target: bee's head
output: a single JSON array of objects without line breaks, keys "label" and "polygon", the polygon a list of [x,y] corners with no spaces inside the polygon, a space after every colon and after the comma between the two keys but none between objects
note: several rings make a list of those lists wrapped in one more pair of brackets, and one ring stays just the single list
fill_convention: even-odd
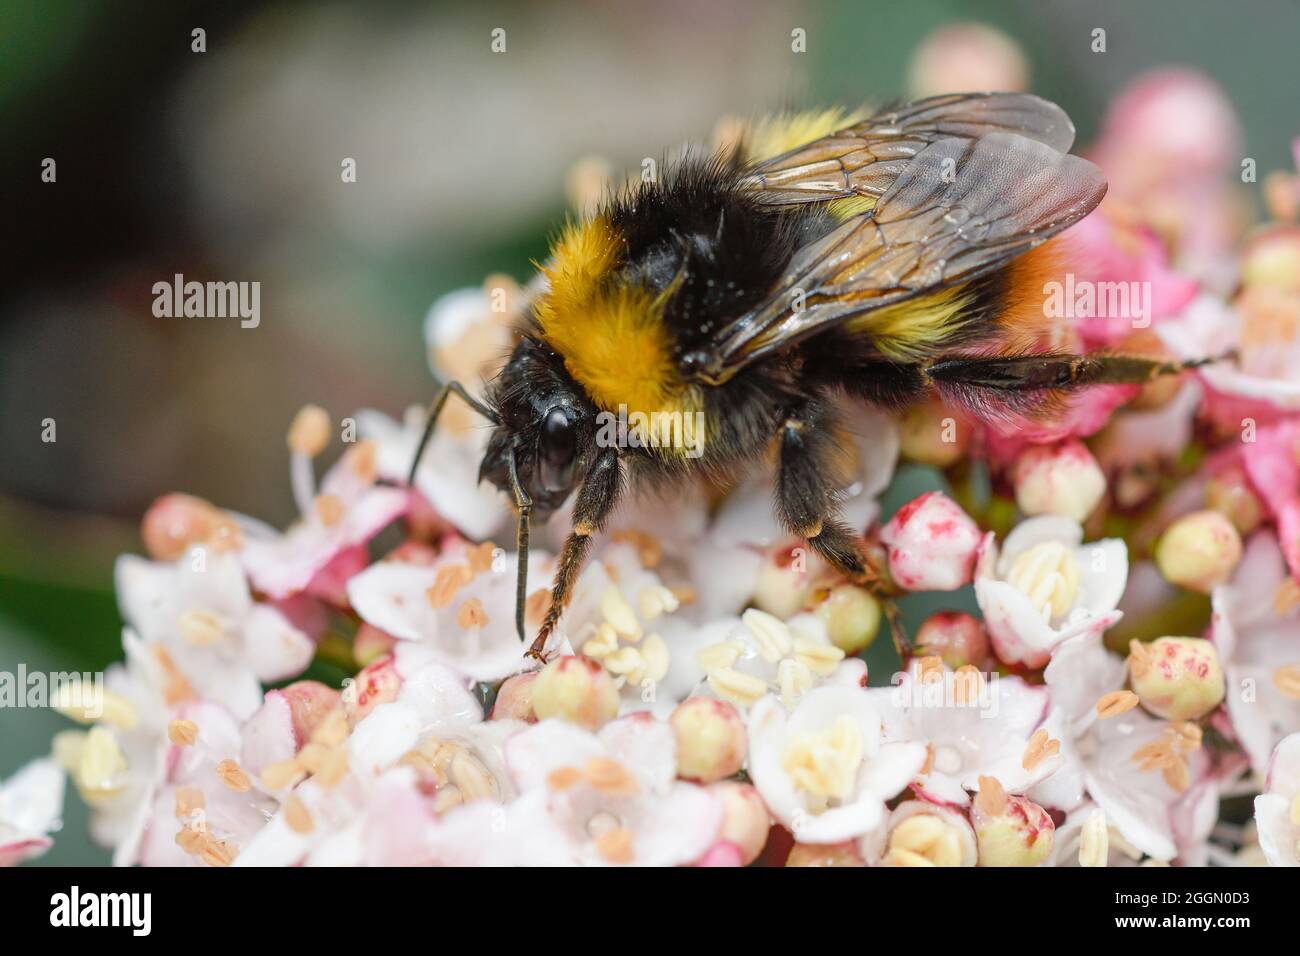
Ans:
[{"label": "bee's head", "polygon": [[540,524],[562,505],[590,465],[595,446],[595,406],[564,368],[562,358],[540,340],[525,336],[513,350],[510,360],[489,388],[487,399],[499,416],[480,467],[480,480],[487,479],[513,498],[509,464],[513,455],[517,476],[533,502],[532,518]]}]

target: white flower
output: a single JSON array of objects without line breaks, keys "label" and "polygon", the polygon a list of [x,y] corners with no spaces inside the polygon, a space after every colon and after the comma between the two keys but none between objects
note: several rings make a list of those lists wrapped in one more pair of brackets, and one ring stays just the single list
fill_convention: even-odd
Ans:
[{"label": "white flower", "polygon": [[[1115,717],[1097,721],[1086,736],[1076,742],[1068,759],[1079,759],[1087,794],[1105,811],[1107,819],[1132,846],[1157,860],[1170,861],[1204,841],[1217,816],[1219,787],[1210,773],[1209,759],[1200,746],[1199,733],[1189,742],[1182,727],[1153,718],[1139,708]],[[1177,777],[1179,764],[1184,775],[1180,783]],[[1161,768],[1166,759],[1172,769]]]},{"label": "white flower", "polygon": [[[1158,323],[1154,330],[1178,359],[1191,359],[1222,355],[1235,348],[1240,354],[1239,360],[1206,365],[1196,373],[1217,393],[1241,399],[1261,401],[1285,410],[1300,408],[1300,340],[1284,316],[1274,316],[1271,311],[1279,305],[1261,296],[1243,297],[1235,308],[1213,294],[1204,294],[1193,301],[1179,317]],[[1288,307],[1294,315],[1294,304]]]},{"label": "white flower", "polygon": [[1291,580],[1277,540],[1271,532],[1265,531],[1252,535],[1231,581],[1212,590],[1213,626],[1211,637],[1223,665],[1227,686],[1225,701],[1234,730],[1256,773],[1263,775],[1275,746],[1287,735],[1300,731],[1300,698],[1283,692],[1278,681],[1300,665],[1300,606],[1287,607],[1276,604],[1280,587]]},{"label": "white flower", "polygon": [[365,545],[371,538],[408,509],[408,492],[401,489],[376,485],[378,449],[372,442],[363,441],[350,448],[327,473],[317,490],[311,455],[301,450],[291,451],[291,476],[295,501],[302,517],[283,534],[249,518],[238,518],[244,541],[239,554],[254,586],[272,598],[283,598],[306,590],[330,601],[341,602],[345,580],[368,563]]},{"label": "white flower", "polygon": [[[327,720],[295,757],[292,742],[288,754],[303,769],[318,768],[304,781],[299,773],[288,788],[274,791],[280,805],[235,858],[236,865],[428,865],[434,861],[427,837],[438,815],[452,808],[482,800],[493,807],[512,793],[501,752],[505,739],[525,726],[516,720],[482,722],[482,708],[466,686],[466,679],[441,664],[426,646],[405,643],[396,650],[393,668],[398,688],[367,709],[350,729],[335,716],[332,734]],[[250,730],[245,727],[244,765],[257,765]],[[283,715],[269,718],[282,724],[279,732],[259,733],[256,748],[265,753],[263,736],[285,737]]]},{"label": "white flower", "polygon": [[1050,703],[1048,692],[1016,677],[977,676],[974,672],[953,673],[932,671],[923,675],[915,671],[899,675],[894,687],[869,690],[883,718],[886,741],[911,741],[928,750],[924,769],[911,783],[918,794],[930,801],[962,807],[970,805],[970,792],[978,791],[980,776],[995,777],[1008,793],[1021,794],[1053,773],[1063,763],[1056,751],[1060,735],[1046,724]]},{"label": "white flower", "polygon": [[[392,560],[380,561],[353,577],[347,584],[348,598],[361,619],[403,642],[420,642],[446,665],[475,680],[488,681],[503,679],[523,668],[526,645],[522,645],[515,626],[515,553],[495,553],[491,544],[472,548],[464,542],[451,542],[431,566]],[[529,554],[529,573],[530,587],[548,587],[554,560],[543,552],[534,551]]]},{"label": "white flower", "polygon": [[504,807],[471,805],[449,812],[432,834],[432,849],[439,862],[448,865],[682,865],[700,859],[719,837],[723,819],[722,800],[713,790],[675,780],[675,741],[671,728],[645,713],[613,720],[594,734],[561,720],[547,720],[511,736],[505,743],[507,766],[521,796]]},{"label": "white flower", "polygon": [[867,865],[935,865],[972,867],[976,865],[978,854],[976,833],[964,813],[923,799],[908,799],[889,812],[885,822],[861,838],[857,846]]},{"label": "white flower", "polygon": [[1103,633],[1123,616],[1117,609],[1128,574],[1127,550],[1122,540],[1109,539],[1083,544],[1083,529],[1077,522],[1065,517],[1044,515],[1021,522],[1007,537],[1000,554],[993,533],[985,535],[975,573],[975,591],[995,653],[1005,663],[1037,668],[1046,664],[1053,649],[1067,639],[1083,633]]},{"label": "white flower", "polygon": [[191,743],[166,742],[161,777],[145,797],[146,814],[139,840],[138,862],[146,866],[226,865],[261,828],[278,803],[255,776],[242,768],[243,726],[223,705],[208,701],[190,701],[172,710],[172,720],[192,723],[195,737]]},{"label": "white flower", "polygon": [[1079,744],[1097,720],[1097,703],[1103,697],[1123,687],[1127,676],[1126,661],[1105,649],[1101,633],[1088,632],[1068,639],[1053,649],[1051,661],[1043,672],[1044,681],[1048,689],[1052,706],[1046,725],[1059,739],[1064,764],[1048,778],[1036,784],[1028,793],[1031,799],[1043,806],[1069,811],[1083,803],[1086,799],[1083,763],[1078,754]]},{"label": "white flower", "polygon": [[222,702],[241,718],[249,716],[261,703],[260,681],[275,681],[295,676],[307,667],[315,651],[315,643],[274,606],[253,601],[239,558],[234,553],[197,545],[175,562],[152,562],[129,554],[119,557],[114,574],[121,613],[146,644],[161,644],[175,665],[201,697]]},{"label": "white flower", "polygon": [[1064,822],[1055,829],[1053,848],[1045,865],[1061,867],[1089,866],[1126,867],[1138,865],[1145,854],[1125,839],[1118,829],[1108,823],[1105,812],[1094,803],[1085,801],[1067,814]]},{"label": "white flower", "polygon": [[885,801],[897,795],[921,769],[926,759],[925,744],[909,741],[887,742],[882,737],[882,716],[871,695],[861,688],[829,685],[805,693],[791,714],[774,694],[755,702],[749,714],[749,770],[753,781],[774,817],[793,832],[800,843],[832,843],[863,836],[881,824],[886,811]]},{"label": "white flower", "polygon": [[0,867],[10,866],[42,855],[54,843],[50,835],[59,828],[62,814],[65,783],[64,773],[53,760],[43,758],[28,763],[7,780],[0,782]]},{"label": "white flower", "polygon": [[1266,792],[1255,798],[1255,818],[1258,829],[1260,845],[1269,864],[1273,866],[1300,866],[1300,733],[1294,733],[1283,739],[1274,750],[1268,765]]},{"label": "white flower", "polygon": [[[708,681],[701,691],[735,704],[742,711],[769,693],[775,693],[787,707],[793,707],[803,694],[825,683],[864,687],[868,668],[860,658],[850,658],[830,641],[826,622],[816,614],[800,613],[785,621],[758,609],[748,609],[737,619],[723,619],[697,631],[688,660],[682,663],[684,681],[693,684]],[[676,649],[676,657],[685,658],[684,648]]]},{"label": "white flower", "polygon": [[[512,502],[508,496],[489,482],[479,482],[479,468],[490,433],[487,422],[459,431],[440,421],[416,471],[414,488],[441,517],[468,537],[475,539],[489,538],[510,524]],[[398,422],[378,411],[362,410],[356,414],[358,430],[362,437],[375,442],[377,474],[381,479],[405,485],[425,424],[426,409],[412,405]],[[453,396],[449,402],[460,402]]]},{"label": "white flower", "polygon": [[601,663],[621,690],[623,713],[647,710],[665,718],[679,702],[692,694],[706,675],[697,660],[697,651],[722,639],[736,621],[735,617],[698,625],[674,592],[665,585],[655,569],[646,566],[641,549],[633,540],[625,539],[605,545],[598,560],[591,561],[581,574],[557,630],[559,644]]}]

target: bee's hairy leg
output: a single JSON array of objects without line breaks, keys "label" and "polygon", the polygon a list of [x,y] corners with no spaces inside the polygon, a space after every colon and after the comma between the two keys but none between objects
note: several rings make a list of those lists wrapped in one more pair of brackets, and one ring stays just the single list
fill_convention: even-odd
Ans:
[{"label": "bee's hairy leg", "polygon": [[1165,376],[1236,357],[1235,351],[1218,356],[1184,361],[1174,361],[1119,354],[1037,354],[1010,356],[966,356],[941,358],[928,363],[923,370],[926,378],[935,384],[1007,392],[1068,389],[1101,384],[1143,384]]},{"label": "bee's hairy leg", "polygon": [[790,532],[806,539],[810,547],[828,563],[865,588],[881,602],[900,656],[905,654],[909,646],[894,599],[898,594],[874,557],[863,550],[856,535],[836,518],[834,470],[831,463],[835,450],[833,431],[834,419],[829,409],[818,400],[811,400],[787,417],[781,426],[777,488],[778,517]]},{"label": "bee's hairy leg", "polygon": [[440,414],[448,399],[454,393],[470,407],[494,424],[500,424],[500,420],[496,412],[473,396],[458,381],[450,381],[440,388],[427,410],[425,427],[423,431],[407,477],[407,484],[414,487],[415,477],[420,462],[433,433]]},{"label": "bee's hairy leg", "polygon": [[571,596],[572,589],[590,546],[591,539],[601,528],[618,500],[621,488],[621,473],[617,450],[611,447],[602,450],[587,473],[577,493],[573,515],[573,529],[564,542],[551,594],[551,602],[537,636],[527,652],[528,656],[545,664],[545,647]]}]

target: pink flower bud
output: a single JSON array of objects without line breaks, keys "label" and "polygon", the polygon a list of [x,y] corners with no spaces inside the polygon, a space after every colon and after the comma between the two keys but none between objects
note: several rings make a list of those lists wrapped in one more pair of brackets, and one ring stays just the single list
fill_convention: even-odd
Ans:
[{"label": "pink flower bud", "polygon": [[181,493],[173,493],[157,499],[149,508],[142,521],[141,533],[146,550],[154,560],[169,561],[179,559],[192,545],[206,542],[225,526],[230,525],[229,519],[216,507],[203,499]]},{"label": "pink flower bud", "polygon": [[1252,293],[1262,290],[1273,290],[1284,293],[1294,294],[1300,291],[1300,226],[1290,225],[1274,225],[1265,228],[1254,234],[1248,242],[1244,251],[1241,266],[1241,277],[1243,285]]},{"label": "pink flower bud", "polygon": [[743,864],[747,865],[757,859],[767,842],[772,825],[770,815],[754,785],[732,781],[722,781],[711,785],[710,789],[721,797],[723,804],[723,819],[721,839],[736,845],[740,850]]},{"label": "pink flower bud", "polygon": [[1219,512],[1229,519],[1240,534],[1247,535],[1263,521],[1263,506],[1241,469],[1231,468],[1212,477],[1205,488],[1206,504],[1213,510]]},{"label": "pink flower bud", "polygon": [[816,613],[826,624],[828,637],[834,645],[850,656],[855,655],[871,646],[879,632],[881,620],[881,608],[879,602],[863,588],[855,585],[843,584],[832,589],[824,601],[818,605]]},{"label": "pink flower bud", "polygon": [[1028,69],[1024,55],[1013,39],[998,30],[983,24],[973,23],[958,23],[939,28],[924,39],[913,56],[910,71],[910,89],[916,97],[962,92],[1017,91],[1026,89]]},{"label": "pink flower bud", "polygon": [[937,613],[926,619],[917,632],[915,652],[917,657],[938,656],[945,666],[953,670],[966,665],[981,666],[991,652],[987,635],[981,622],[973,616],[963,612],[950,611]]},{"label": "pink flower bud", "polygon": [[363,668],[346,687],[342,694],[342,701],[349,723],[354,726],[381,704],[393,702],[397,697],[403,681],[397,670],[395,659],[391,654],[382,657]]},{"label": "pink flower bud", "polygon": [[1204,510],[1187,515],[1170,525],[1158,541],[1155,551],[1156,564],[1163,576],[1172,583],[1191,590],[1208,593],[1216,586],[1227,581],[1241,559],[1243,550],[1240,536],[1231,521],[1218,511]]},{"label": "pink flower bud", "polygon": [[491,719],[517,719],[532,723],[537,720],[532,701],[533,687],[539,672],[529,672],[510,677],[501,684],[491,714]]},{"label": "pink flower bud", "polygon": [[910,590],[950,591],[970,583],[980,536],[979,527],[953,500],[940,492],[931,492],[920,496],[902,507],[881,531],[881,539],[888,547],[890,572],[897,584]]},{"label": "pink flower bud", "polygon": [[391,653],[396,643],[396,639],[378,628],[363,622],[359,627],[353,642],[353,657],[360,666],[365,667],[377,660],[381,656]]},{"label": "pink flower bud", "polygon": [[792,848],[786,862],[786,867],[865,867],[866,865],[853,841],[832,844],[804,844],[796,843]]},{"label": "pink flower bud", "polygon": [[1051,817],[1042,807],[1024,797],[1006,794],[994,778],[980,777],[981,789],[974,799],[971,811],[971,821],[976,834],[978,846],[978,865],[986,867],[1023,867],[1036,866],[1046,858],[1053,847],[1055,826]]},{"label": "pink flower bud", "polygon": [[1171,720],[1195,720],[1215,709],[1225,697],[1225,680],[1217,650],[1208,640],[1188,637],[1162,637],[1149,644],[1132,641],[1128,661],[1131,685],[1145,709],[1159,717]]},{"label": "pink flower bud", "polygon": [[951,466],[964,455],[969,446],[973,428],[968,422],[958,420],[947,406],[935,399],[911,407],[903,415],[899,423],[900,453],[908,460],[941,468]]},{"label": "pink flower bud", "polygon": [[792,616],[802,610],[811,590],[812,576],[808,565],[812,558],[806,545],[801,542],[794,546],[785,544],[767,551],[764,555],[755,586],[753,601],[758,608],[783,620]]},{"label": "pink flower bud", "polygon": [[310,680],[303,680],[287,685],[281,692],[286,699],[290,709],[296,743],[300,747],[310,739],[312,733],[324,718],[340,704],[341,696],[339,692],[319,682]]},{"label": "pink flower bud", "polygon": [[701,867],[741,867],[745,865],[740,847],[730,841],[722,840],[713,845],[695,865]]},{"label": "pink flower bud", "polygon": [[613,679],[600,663],[587,657],[570,655],[559,658],[548,664],[538,675],[532,686],[533,709],[538,719],[557,717],[573,722],[594,730],[617,715],[620,704],[620,696]]},{"label": "pink flower bud", "polygon": [[1078,439],[1071,439],[1056,445],[1031,445],[1021,452],[1012,468],[1017,505],[1027,515],[1055,514],[1069,517],[1081,523],[1092,513],[1105,493],[1106,479],[1096,460],[1086,446]]},{"label": "pink flower bud", "polygon": [[743,765],[747,750],[746,728],[734,706],[728,702],[695,696],[684,701],[675,708],[668,720],[676,735],[678,775],[684,778],[704,782],[717,781],[734,775]]}]

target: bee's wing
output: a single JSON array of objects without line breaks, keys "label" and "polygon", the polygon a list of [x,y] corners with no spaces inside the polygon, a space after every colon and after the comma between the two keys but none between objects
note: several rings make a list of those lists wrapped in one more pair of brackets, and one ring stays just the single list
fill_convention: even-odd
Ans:
[{"label": "bee's wing", "polygon": [[963,138],[942,139],[926,148],[908,165],[872,211],[852,219],[798,252],[768,298],[719,332],[713,348],[691,357],[695,379],[718,384],[753,360],[794,343],[839,322],[918,295],[979,277],[1039,244],[1089,213],[1103,198],[1107,185],[1100,169],[1082,158],[1061,154],[1048,145],[1011,134],[993,133],[973,142]]},{"label": "bee's wing", "polygon": [[993,132],[1009,132],[1043,143],[1064,154],[1073,143],[1074,129],[1066,113],[1054,104],[1026,93],[994,93],[990,94],[953,94],[924,99],[873,117],[754,166],[742,179],[742,185],[753,190],[761,202],[775,204],[814,202],[856,196],[880,197],[919,151],[944,137],[974,140]]}]

